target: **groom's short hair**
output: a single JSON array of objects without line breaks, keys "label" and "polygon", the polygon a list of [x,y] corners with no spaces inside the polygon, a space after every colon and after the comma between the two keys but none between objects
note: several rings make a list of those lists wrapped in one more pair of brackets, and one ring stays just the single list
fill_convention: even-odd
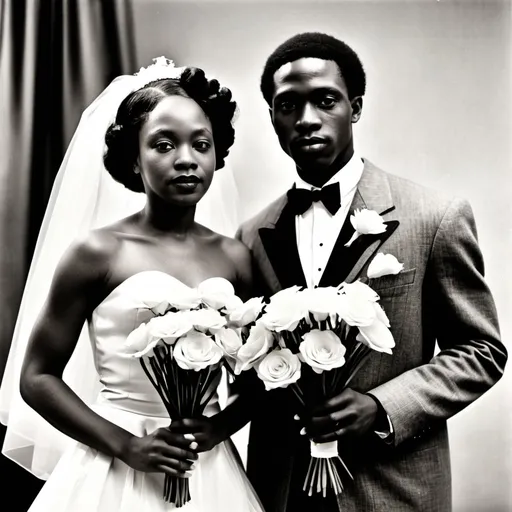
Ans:
[{"label": "groom's short hair", "polygon": [[271,106],[274,89],[274,73],[285,64],[303,58],[311,57],[334,61],[338,66],[347,87],[349,99],[364,95],[366,87],[366,78],[363,66],[357,54],[345,43],[327,34],[316,32],[308,32],[298,34],[290,38],[280,45],[267,59],[261,78],[260,89],[267,103]]}]

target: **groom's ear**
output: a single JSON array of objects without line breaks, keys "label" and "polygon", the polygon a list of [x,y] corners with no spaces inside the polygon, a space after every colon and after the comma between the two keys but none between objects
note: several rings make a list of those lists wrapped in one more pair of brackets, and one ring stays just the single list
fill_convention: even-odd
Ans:
[{"label": "groom's ear", "polygon": [[363,98],[360,96],[356,96],[358,97],[354,97],[351,101],[352,113],[351,117],[352,123],[357,123],[361,117],[363,105]]}]

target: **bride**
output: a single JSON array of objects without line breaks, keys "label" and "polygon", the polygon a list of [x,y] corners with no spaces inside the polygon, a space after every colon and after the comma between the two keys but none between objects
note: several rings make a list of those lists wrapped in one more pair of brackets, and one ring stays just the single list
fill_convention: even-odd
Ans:
[{"label": "bride", "polygon": [[[237,399],[221,411],[216,396],[209,404],[202,419],[187,422],[189,433],[171,428],[163,403],[138,364],[123,354],[125,337],[143,321],[137,305],[165,288],[193,288],[213,276],[230,281],[241,298],[247,299],[252,286],[249,251],[240,243],[196,222],[196,207],[210,187],[216,169],[221,169],[235,137],[231,122],[236,108],[230,92],[195,68],[179,69],[163,57],[136,75],[117,78],[85,112],[69,148],[55,184],[28,279],[0,397],[2,420],[8,427],[3,453],[47,481],[29,511],[161,511],[175,509],[162,498],[164,474],[190,479],[191,501],[182,508],[184,512],[222,511],[255,512],[263,510],[248,481],[229,437],[241,427],[242,406]],[[228,233],[234,220],[228,209],[233,202],[225,177],[221,187],[209,192],[210,209],[203,209],[203,217]],[[139,204],[142,191],[147,201],[138,212],[122,217]],[[43,308],[32,330],[30,317],[38,306]]]}]

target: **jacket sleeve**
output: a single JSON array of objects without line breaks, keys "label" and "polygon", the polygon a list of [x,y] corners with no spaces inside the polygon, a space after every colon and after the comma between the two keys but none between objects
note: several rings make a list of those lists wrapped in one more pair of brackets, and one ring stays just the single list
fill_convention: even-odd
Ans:
[{"label": "jacket sleeve", "polygon": [[434,426],[436,422],[445,421],[469,405],[493,386],[502,376],[507,358],[507,351],[501,342],[496,310],[491,293],[484,280],[484,268],[483,259],[478,243],[473,213],[467,201],[457,199],[452,202],[445,213],[435,235],[423,283],[423,329],[433,332],[441,351],[427,363],[404,373],[370,391],[381,403],[391,420],[395,432],[394,445],[414,436],[421,435]]}]

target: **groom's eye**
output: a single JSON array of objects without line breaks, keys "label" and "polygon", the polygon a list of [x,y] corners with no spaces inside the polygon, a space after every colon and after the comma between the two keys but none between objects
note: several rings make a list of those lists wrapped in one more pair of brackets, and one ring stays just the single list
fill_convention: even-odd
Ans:
[{"label": "groom's eye", "polygon": [[318,103],[321,108],[333,108],[336,102],[336,98],[332,96],[323,96]]},{"label": "groom's eye", "polygon": [[278,110],[284,113],[287,113],[293,111],[296,107],[296,103],[290,100],[283,100],[278,102],[277,106]]}]

